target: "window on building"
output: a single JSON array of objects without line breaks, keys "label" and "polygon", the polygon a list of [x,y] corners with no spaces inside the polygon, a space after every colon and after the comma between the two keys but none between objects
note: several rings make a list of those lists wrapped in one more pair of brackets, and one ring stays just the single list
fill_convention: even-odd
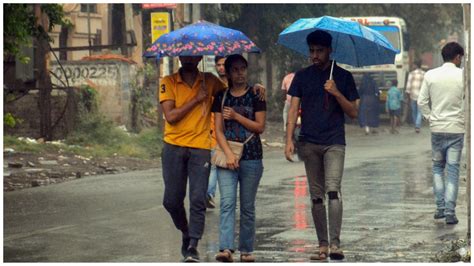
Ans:
[{"label": "window on building", "polygon": [[[68,28],[63,26],[62,28],[61,26],[61,31],[59,35],[59,47],[64,48],[62,47],[67,47],[68,33]],[[59,52],[59,59],[65,61],[67,60],[67,51],[65,50]]]},{"label": "window on building", "polygon": [[88,8],[91,13],[97,13],[97,4],[81,4],[81,12],[87,13],[88,12]]}]

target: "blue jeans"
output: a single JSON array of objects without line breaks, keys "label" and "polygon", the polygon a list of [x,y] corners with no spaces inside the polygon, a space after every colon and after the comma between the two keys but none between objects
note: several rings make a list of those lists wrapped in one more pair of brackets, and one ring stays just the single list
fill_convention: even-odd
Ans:
[{"label": "blue jeans", "polygon": [[[445,215],[454,215],[458,191],[459,170],[464,138],[464,133],[457,134],[451,133],[431,133],[433,169],[432,167],[433,177],[433,191],[435,196],[435,200],[438,210],[444,210]],[[444,173],[446,167],[446,176]]]},{"label": "blue jeans", "polygon": [[[207,195],[211,197],[215,197],[216,188],[217,182],[217,170],[215,165],[211,165],[210,173],[209,178],[209,182],[208,186]],[[212,151],[211,149],[211,159],[215,152],[214,148]]]},{"label": "blue jeans", "polygon": [[410,100],[411,104],[411,108],[412,120],[415,125],[415,128],[421,128],[422,119],[422,115],[420,109],[418,108],[417,101],[415,100]]},{"label": "blue jeans", "polygon": [[220,196],[220,205],[219,250],[229,249],[234,251],[235,222],[235,218],[237,195],[237,187],[240,182],[240,219],[239,250],[244,253],[248,253],[253,252],[255,237],[255,200],[258,187],[263,171],[263,167],[262,160],[242,160],[238,163],[240,167],[236,170],[231,170],[217,167]]}]

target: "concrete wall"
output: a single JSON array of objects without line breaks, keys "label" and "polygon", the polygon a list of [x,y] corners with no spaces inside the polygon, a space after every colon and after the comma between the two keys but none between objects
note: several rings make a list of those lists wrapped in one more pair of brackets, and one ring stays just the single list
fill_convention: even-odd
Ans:
[{"label": "concrete wall", "polygon": [[[17,123],[14,128],[10,128],[4,125],[4,134],[34,138],[40,138],[40,113],[38,103],[38,97],[39,99],[38,91],[32,91],[27,95],[14,102],[5,104],[4,109],[4,113],[10,113],[17,119]],[[52,110],[52,118],[53,124],[58,119],[64,110],[66,103],[66,95],[63,91],[53,90],[51,102]],[[63,139],[73,124],[76,118],[74,113],[66,111],[63,117],[58,124],[53,133],[53,139]],[[68,106],[73,109],[74,109],[74,106]]]},{"label": "concrete wall", "polygon": [[[66,84],[66,76],[69,80],[69,86],[78,87],[88,85],[96,90],[99,96],[99,111],[105,116],[119,125],[125,125],[128,127],[130,123],[130,104],[131,80],[135,75],[136,69],[135,65],[119,61],[72,61],[62,62],[64,69],[64,73],[60,68],[58,64],[52,63],[51,67],[51,71],[61,79]],[[52,83],[61,86],[65,86],[57,79],[52,76]]]}]

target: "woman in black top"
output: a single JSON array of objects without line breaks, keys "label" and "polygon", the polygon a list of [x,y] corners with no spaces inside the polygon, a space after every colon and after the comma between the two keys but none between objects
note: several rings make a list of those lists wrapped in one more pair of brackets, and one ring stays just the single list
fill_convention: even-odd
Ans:
[{"label": "woman in black top", "polygon": [[[260,100],[247,83],[247,61],[240,55],[230,55],[225,62],[225,68],[229,83],[229,90],[219,94],[215,98],[212,110],[215,114],[215,125],[217,142],[226,155],[227,168],[217,168],[219,189],[221,198],[220,203],[220,224],[219,229],[220,251],[216,256],[216,261],[229,262],[233,261],[232,254],[234,250],[234,240],[235,214],[237,195],[237,187],[240,183],[240,231],[239,246],[241,262],[255,262],[253,251],[255,236],[255,200],[259,182],[263,172],[262,155],[262,147],[259,134],[263,133],[265,127],[266,103]],[[227,140],[242,142],[247,141],[244,146],[242,157],[238,160],[229,147]],[[224,103],[222,108],[223,98]]]}]

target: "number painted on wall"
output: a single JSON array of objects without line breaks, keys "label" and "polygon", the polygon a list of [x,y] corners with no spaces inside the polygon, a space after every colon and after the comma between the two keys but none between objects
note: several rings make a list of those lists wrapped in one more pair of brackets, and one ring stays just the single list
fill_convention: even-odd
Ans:
[{"label": "number painted on wall", "polygon": [[[58,66],[54,64],[52,71],[55,75],[65,83],[66,83],[66,76],[69,81],[70,85],[80,85],[85,84],[85,80],[90,80],[96,83],[117,83],[119,76],[119,70],[118,66],[114,65],[63,65],[64,71]],[[62,83],[53,76],[52,77],[53,84],[54,83],[62,86]]]}]

